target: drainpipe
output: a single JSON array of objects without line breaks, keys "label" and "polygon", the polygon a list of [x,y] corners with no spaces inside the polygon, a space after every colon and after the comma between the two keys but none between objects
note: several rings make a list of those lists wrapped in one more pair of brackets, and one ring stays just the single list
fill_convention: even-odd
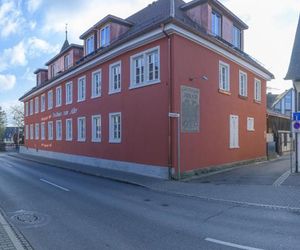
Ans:
[{"label": "drainpipe", "polygon": [[[163,24],[161,25],[162,31],[167,39],[168,39],[168,89],[168,113],[172,112],[172,53],[171,38],[169,34],[165,31],[165,25]],[[172,156],[173,156],[172,151],[172,126],[171,119],[172,118],[168,117],[168,158],[169,176],[170,180],[172,177],[172,169],[173,165]]]}]

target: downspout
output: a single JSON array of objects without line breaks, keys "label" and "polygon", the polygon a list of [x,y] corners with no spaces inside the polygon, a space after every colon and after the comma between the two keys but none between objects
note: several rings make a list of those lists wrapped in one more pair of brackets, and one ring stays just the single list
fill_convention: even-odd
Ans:
[{"label": "downspout", "polygon": [[[172,112],[172,57],[171,52],[172,54],[171,38],[169,34],[165,31],[165,25],[163,24],[161,25],[162,31],[167,39],[168,39],[168,111],[169,113]],[[172,172],[173,162],[172,157],[173,159],[172,144],[172,126],[171,119],[172,118],[168,117],[168,161],[169,175],[169,179],[172,179]]]}]

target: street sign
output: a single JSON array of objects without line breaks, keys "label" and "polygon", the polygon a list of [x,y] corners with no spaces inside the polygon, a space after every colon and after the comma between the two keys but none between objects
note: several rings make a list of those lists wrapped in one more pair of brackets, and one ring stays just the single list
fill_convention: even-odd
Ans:
[{"label": "street sign", "polygon": [[293,133],[300,133],[300,112],[293,112],[292,130]]}]

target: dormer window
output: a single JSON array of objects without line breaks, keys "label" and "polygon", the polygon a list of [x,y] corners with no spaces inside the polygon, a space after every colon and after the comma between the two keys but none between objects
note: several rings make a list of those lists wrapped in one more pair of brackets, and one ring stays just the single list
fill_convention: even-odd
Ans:
[{"label": "dormer window", "polygon": [[37,85],[38,87],[41,83],[41,75],[39,74],[37,74]]},{"label": "dormer window", "polygon": [[70,54],[68,54],[64,56],[64,70],[67,70],[70,66]]},{"label": "dormer window", "polygon": [[108,26],[104,27],[104,28],[100,30],[100,47],[105,47],[109,45],[110,43],[110,30],[109,26]]},{"label": "dormer window", "polygon": [[94,52],[94,35],[91,36],[86,39],[86,49],[85,47],[86,51],[86,55],[90,54],[90,53]]},{"label": "dormer window", "polygon": [[213,35],[221,37],[222,35],[222,18],[220,14],[214,11],[212,11],[212,33]]},{"label": "dormer window", "polygon": [[238,28],[234,26],[233,27],[233,44],[236,48],[241,49],[241,30]]},{"label": "dormer window", "polygon": [[52,79],[55,75],[55,68],[53,63],[51,66],[50,64],[50,75]]}]

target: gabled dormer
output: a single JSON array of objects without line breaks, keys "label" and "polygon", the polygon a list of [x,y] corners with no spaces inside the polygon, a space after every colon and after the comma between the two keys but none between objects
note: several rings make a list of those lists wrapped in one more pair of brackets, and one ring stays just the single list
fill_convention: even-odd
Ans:
[{"label": "gabled dormer", "polygon": [[36,86],[39,86],[44,84],[48,79],[48,70],[46,69],[37,69],[34,73],[36,76]]},{"label": "gabled dormer", "polygon": [[57,55],[50,60],[46,63],[46,66],[48,66],[48,79],[51,79],[62,73],[70,68],[75,65],[76,61],[80,60],[82,58],[83,54],[83,48],[81,45],[73,44],[69,44],[69,43],[66,35],[66,39],[58,55]]},{"label": "gabled dormer", "polygon": [[181,8],[192,20],[205,29],[207,33],[220,39],[222,39],[234,46],[236,48],[243,50],[244,46],[244,30],[249,28],[246,24],[223,5],[219,1],[215,0],[195,0],[181,6]]},{"label": "gabled dormer", "polygon": [[115,41],[131,27],[132,23],[118,17],[112,15],[108,15],[97,23],[92,27],[81,35],[80,38],[84,40],[84,56],[88,55],[94,52],[95,50],[107,47],[108,46]]}]

